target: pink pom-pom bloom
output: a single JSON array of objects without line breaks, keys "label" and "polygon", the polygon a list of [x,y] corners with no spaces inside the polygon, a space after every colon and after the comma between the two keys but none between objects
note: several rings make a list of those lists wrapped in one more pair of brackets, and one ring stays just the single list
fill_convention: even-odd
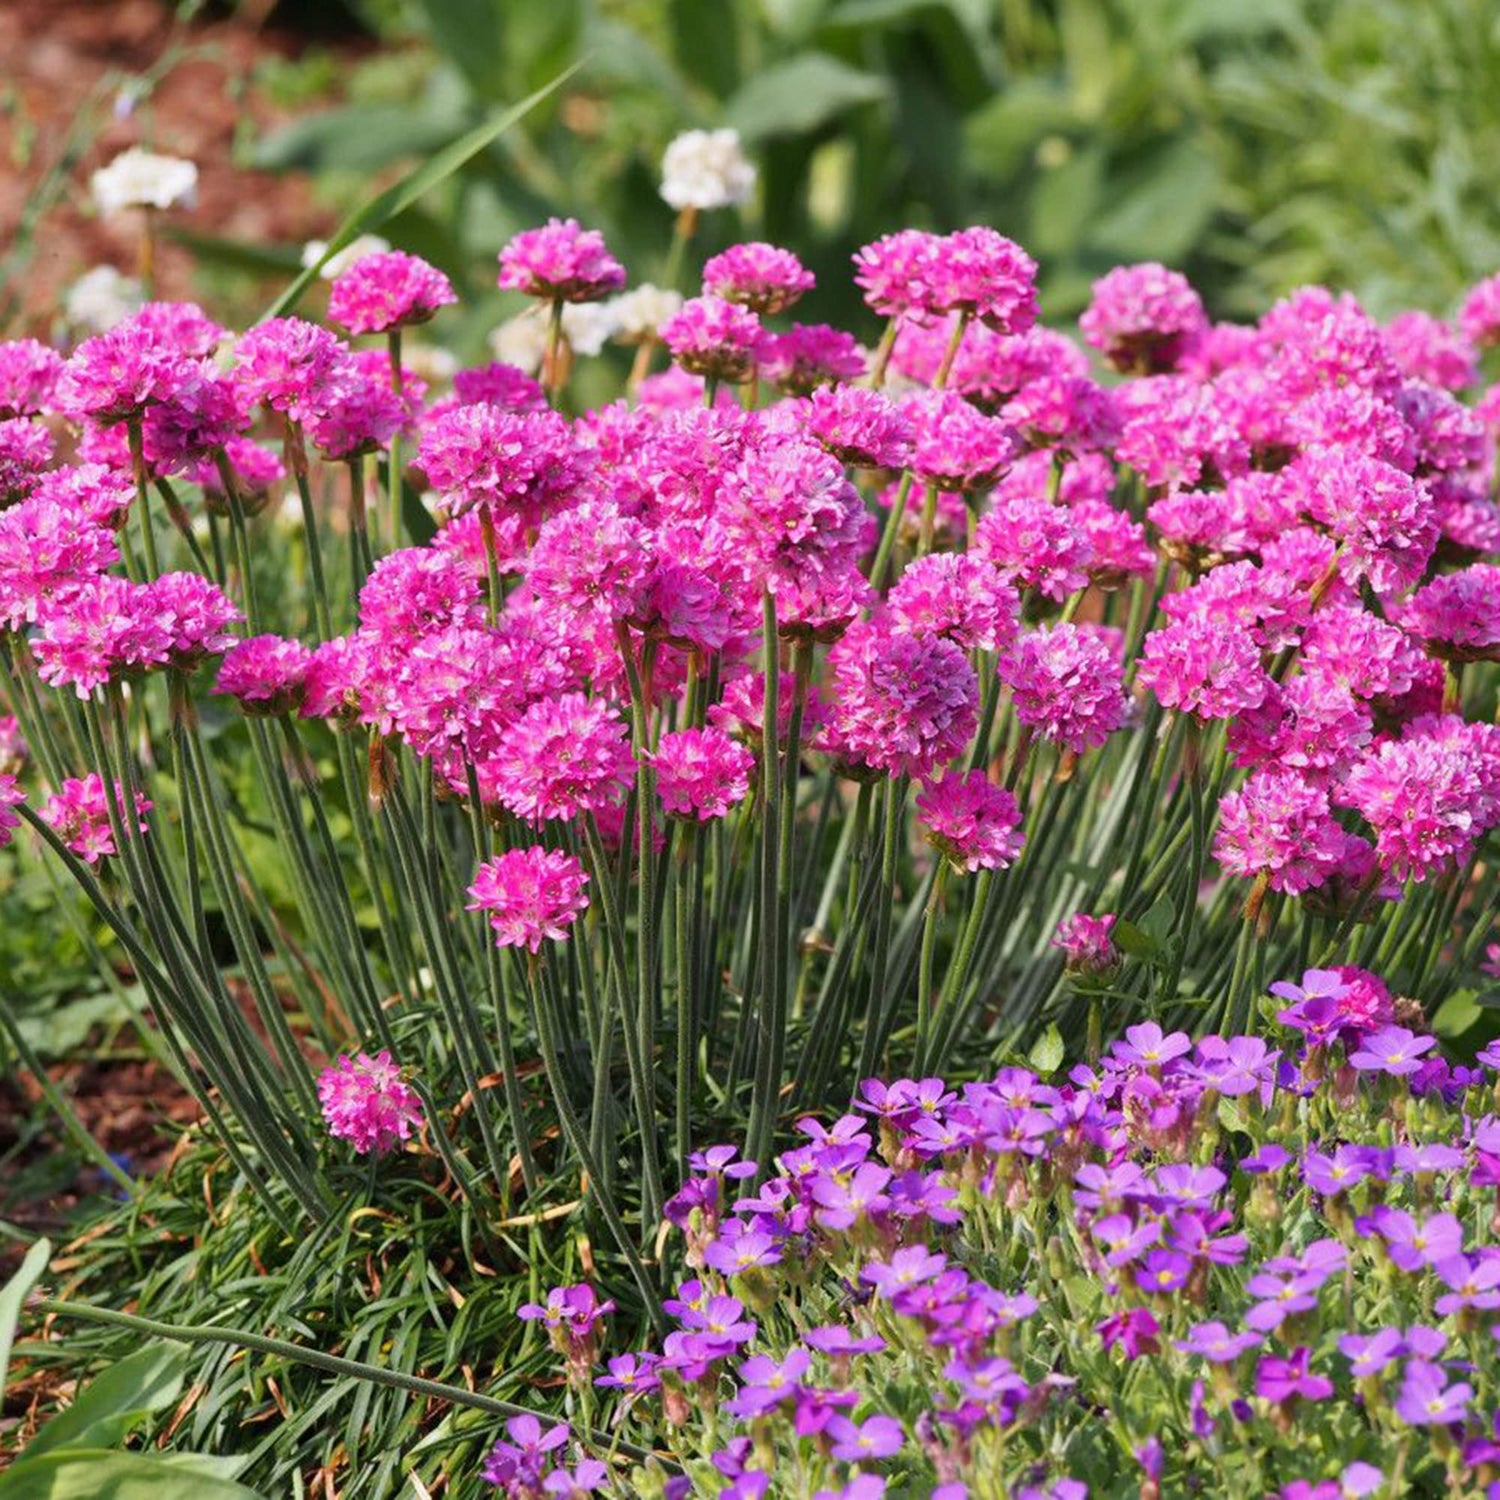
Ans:
[{"label": "pink pom-pom bloom", "polygon": [[1207,331],[1208,322],[1201,300],[1184,276],[1155,262],[1116,267],[1094,284],[1092,300],[1079,321],[1085,337],[1116,369],[1141,374],[1175,370],[1188,348]]},{"label": "pink pom-pom bloom", "polygon": [[755,757],[742,745],[719,728],[681,730],[661,735],[653,760],[658,794],[668,814],[701,822],[722,818],[747,795]]},{"label": "pink pom-pom bloom", "polygon": [[537,701],[516,721],[484,768],[499,802],[517,816],[531,822],[571,818],[610,803],[633,776],[633,762],[627,730],[617,711],[604,700],[591,700],[576,692]]},{"label": "pink pom-pom bloom", "polygon": [[708,260],[703,269],[703,293],[746,306],[761,317],[786,311],[815,286],[815,278],[792,252],[763,242],[749,242],[733,246]]},{"label": "pink pom-pom bloom", "polygon": [[573,303],[595,301],[622,290],[626,283],[626,270],[609,252],[600,232],[582,229],[577,220],[552,218],[545,225],[518,233],[501,252],[498,285],[502,290],[515,290],[540,299]]},{"label": "pink pom-pom bloom", "polygon": [[838,698],[831,723],[840,748],[851,760],[895,774],[924,777],[962,752],[977,727],[978,681],[963,649],[938,636],[917,637],[884,621],[856,622],[829,653]]},{"label": "pink pom-pom bloom", "polygon": [[1270,681],[1262,667],[1260,651],[1244,628],[1191,617],[1175,621],[1147,636],[1138,666],[1138,681],[1155,692],[1163,706],[1189,712],[1201,719],[1229,718],[1259,705],[1270,691]]},{"label": "pink pom-pom bloom", "polygon": [[296,640],[265,634],[236,643],[226,654],[220,669],[214,692],[236,698],[244,712],[253,716],[275,716],[296,711],[301,705],[311,653],[308,647]]},{"label": "pink pom-pom bloom", "polygon": [[56,410],[74,419],[108,424],[139,417],[148,406],[170,394],[177,382],[183,362],[182,355],[160,344],[133,320],[88,339],[75,348],[63,368],[51,397]]},{"label": "pink pom-pom bloom", "polygon": [[866,468],[903,468],[910,459],[915,431],[908,416],[883,393],[856,386],[836,385],[814,391],[804,412],[808,433],[844,464]]},{"label": "pink pom-pom bloom", "polygon": [[0,773],[0,849],[10,843],[15,829],[20,825],[20,819],[10,810],[25,800],[25,794],[19,785],[15,775],[8,773]]},{"label": "pink pom-pom bloom", "polygon": [[1477,357],[1469,340],[1448,323],[1422,311],[1412,310],[1400,313],[1392,319],[1386,330],[1388,344],[1401,372],[1409,378],[1428,382],[1445,390],[1461,390],[1474,383],[1477,377]]},{"label": "pink pom-pom bloom", "polygon": [[0,420],[36,415],[48,406],[63,366],[62,357],[55,351],[33,339],[0,342]]},{"label": "pink pom-pom bloom", "polygon": [[467,909],[485,912],[494,932],[497,947],[523,947],[536,955],[546,940],[565,941],[569,928],[589,905],[583,890],[590,879],[579,860],[563,852],[535,846],[506,852],[480,865],[468,893],[473,899]]},{"label": "pink pom-pom bloom", "polygon": [[240,612],[230,599],[214,584],[193,572],[172,572],[161,575],[143,588],[144,608],[154,610],[162,626],[170,634],[168,664],[178,671],[191,671],[207,658],[225,651],[235,641],[231,627],[240,619]]},{"label": "pink pom-pom bloom", "polygon": [[1093,558],[1092,544],[1075,524],[1068,508],[1051,504],[1044,496],[1004,496],[978,521],[973,554],[997,569],[1019,589],[1032,591],[1060,603],[1088,585]]},{"label": "pink pom-pom bloom", "polygon": [[1015,588],[986,560],[967,553],[933,553],[910,564],[886,600],[892,617],[914,635],[941,635],[967,650],[1000,651],[1015,636],[1019,604]]},{"label": "pink pom-pom bloom", "polygon": [[495,361],[487,365],[458,371],[453,378],[454,397],[459,404],[467,405],[484,402],[517,412],[545,410],[548,404],[545,392],[537,381],[515,365]]},{"label": "pink pom-pom bloom", "polygon": [[756,349],[760,376],[788,394],[808,395],[821,386],[859,379],[865,372],[865,355],[851,334],[828,325],[796,324],[786,331],[764,335]]},{"label": "pink pom-pom bloom", "polygon": [[[63,781],[60,790],[48,798],[37,813],[41,820],[54,830],[69,850],[91,865],[118,853],[111,824],[111,808],[101,776],[92,772],[81,778],[68,778]],[[144,816],[154,805],[141,794],[136,794],[134,801],[138,832],[149,831]],[[123,819],[127,799],[119,781],[113,784],[113,811]]]},{"label": "pink pom-pom bloom", "polygon": [[328,307],[329,319],[353,335],[380,333],[429,321],[441,307],[455,303],[457,299],[448,277],[421,258],[398,250],[364,256],[337,276],[331,286]]},{"label": "pink pom-pom bloom", "polygon": [[1500,272],[1478,283],[1468,294],[1460,310],[1458,321],[1462,334],[1476,345],[1484,349],[1500,342]]},{"label": "pink pom-pom bloom", "polygon": [[1120,667],[1104,635],[1094,627],[1063,623],[1021,635],[1002,658],[999,667],[1000,678],[1011,690],[1017,719],[1041,737],[1076,753],[1100,746],[1125,722],[1129,705],[1122,688]]},{"label": "pink pom-pom bloom", "polygon": [[968,871],[1005,869],[1020,856],[1025,842],[1018,805],[1012,793],[989,782],[983,771],[951,772],[928,784],[917,797],[917,810],[928,828],[931,841],[957,868]]},{"label": "pink pom-pom bloom", "polygon": [[904,412],[915,430],[915,447],[911,465],[917,479],[949,492],[971,492],[990,487],[1017,457],[1017,448],[1007,424],[980,412],[963,398],[946,391],[916,393],[902,404]]},{"label": "pink pom-pom bloom", "polygon": [[41,424],[28,419],[0,420],[0,511],[32,494],[39,478],[51,462],[54,455],[54,444],[49,430]]},{"label": "pink pom-pom bloom", "polygon": [[1270,889],[1294,895],[1322,885],[1341,865],[1345,852],[1346,835],[1332,817],[1327,792],[1293,771],[1268,769],[1255,772],[1243,786],[1220,800],[1220,823],[1213,848],[1220,865],[1231,874],[1253,879],[1264,878]]},{"label": "pink pom-pom bloom", "polygon": [[293,421],[303,422],[316,415],[336,393],[346,369],[348,349],[334,334],[314,324],[290,317],[267,320],[246,332],[236,343],[233,377],[247,399],[282,413]]},{"label": "pink pom-pom bloom", "polygon": [[348,1141],[358,1154],[385,1154],[410,1137],[413,1129],[422,1123],[422,1112],[417,1093],[402,1079],[400,1069],[386,1049],[373,1056],[363,1053],[341,1056],[318,1076],[317,1091],[323,1115],[331,1137]]},{"label": "pink pom-pom bloom", "polygon": [[744,383],[755,373],[757,352],[764,334],[755,312],[712,295],[688,300],[660,329],[661,338],[680,366],[690,373],[730,383]]},{"label": "pink pom-pom bloom", "polygon": [[1112,939],[1112,930],[1117,918],[1115,914],[1096,916],[1078,913],[1060,921],[1050,944],[1064,954],[1066,969],[1072,974],[1093,975],[1106,973],[1118,963],[1119,953]]},{"label": "pink pom-pom bloom", "polygon": [[71,686],[81,700],[102,684],[163,665],[170,655],[171,635],[145,588],[106,574],[78,584],[74,589],[43,602],[37,612],[38,629],[31,643],[40,676],[55,687]]},{"label": "pink pom-pom bloom", "polygon": [[1408,601],[1405,613],[1406,626],[1420,638],[1428,651],[1441,659],[1462,663],[1484,660],[1500,660],[1500,565],[1479,563],[1452,574],[1441,575],[1415,592]]},{"label": "pink pom-pom bloom", "polygon": [[512,514],[525,530],[535,527],[577,489],[588,473],[588,459],[575,441],[565,419],[552,412],[514,412],[483,402],[448,410],[426,422],[417,461],[441,499],[444,515],[453,519],[473,510],[487,510],[496,523]]},{"label": "pink pom-pom bloom", "polygon": [[1022,249],[993,230],[980,225],[942,237],[915,230],[903,230],[867,245],[855,254],[856,280],[873,310],[887,317],[911,317],[921,321],[955,312],[968,314],[1003,335],[1025,333],[1036,317],[1036,265]]}]

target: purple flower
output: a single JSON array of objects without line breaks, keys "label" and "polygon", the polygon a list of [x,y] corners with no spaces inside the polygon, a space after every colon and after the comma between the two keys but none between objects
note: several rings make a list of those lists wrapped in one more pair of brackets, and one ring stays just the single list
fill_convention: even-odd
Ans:
[{"label": "purple flower", "polygon": [[1141,1290],[1153,1294],[1169,1294],[1178,1290],[1185,1284],[1192,1269],[1192,1262],[1187,1256],[1175,1251],[1158,1249],[1148,1253],[1136,1271],[1136,1281]]},{"label": "purple flower", "polygon": [[947,1266],[947,1257],[939,1253],[928,1251],[925,1246],[910,1246],[895,1251],[888,1263],[875,1262],[867,1265],[860,1271],[860,1279],[873,1286],[888,1297],[897,1289],[922,1283],[933,1278]]},{"label": "purple flower", "polygon": [[728,1277],[738,1275],[753,1268],[775,1265],[783,1259],[776,1241],[771,1235],[762,1232],[741,1229],[739,1233],[730,1233],[726,1226],[726,1232],[704,1249],[704,1263]]},{"label": "purple flower", "polygon": [[1231,1333],[1222,1322],[1211,1321],[1194,1326],[1186,1339],[1177,1341],[1174,1346],[1182,1351],[1196,1354],[1214,1363],[1229,1363],[1260,1342],[1260,1334],[1253,1332]]},{"label": "purple flower", "polygon": [[1308,1186],[1324,1196],[1334,1196],[1348,1190],[1370,1175],[1371,1167],[1366,1148],[1341,1143],[1331,1154],[1308,1150],[1302,1161],[1303,1177]]},{"label": "purple flower", "polygon": [[1165,1035],[1155,1022],[1143,1022],[1126,1029],[1125,1041],[1116,1041],[1111,1049],[1113,1057],[1119,1062],[1150,1068],[1155,1068],[1190,1051],[1192,1043],[1185,1033],[1177,1032]]},{"label": "purple flower", "polygon": [[1436,1214],[1420,1222],[1404,1211],[1380,1205],[1368,1218],[1384,1242],[1391,1261],[1402,1270],[1413,1272],[1461,1253],[1463,1248],[1463,1228],[1453,1214]]},{"label": "purple flower", "polygon": [[780,1363],[766,1355],[754,1356],[740,1364],[738,1374],[743,1383],[741,1390],[725,1407],[733,1415],[746,1418],[759,1416],[795,1396],[799,1389],[800,1378],[811,1366],[811,1357],[807,1350],[794,1346]]},{"label": "purple flower", "polygon": [[1351,1373],[1356,1379],[1377,1376],[1408,1351],[1400,1329],[1386,1328],[1369,1335],[1345,1334],[1339,1339],[1338,1348],[1350,1361]]},{"label": "purple flower", "polygon": [[1411,1359],[1405,1369],[1402,1387],[1395,1403],[1395,1411],[1408,1424],[1416,1426],[1443,1426],[1464,1421],[1467,1415],[1467,1405],[1473,1396],[1472,1386],[1461,1382],[1447,1385],[1444,1371],[1437,1365],[1421,1359]]},{"label": "purple flower", "polygon": [[608,1374],[597,1378],[595,1384],[602,1387],[633,1394],[643,1394],[659,1388],[660,1382],[654,1372],[657,1361],[657,1357],[649,1353],[625,1354],[613,1357],[607,1361]]},{"label": "purple flower", "polygon": [[1268,1356],[1258,1362],[1255,1381],[1257,1395],[1269,1401],[1279,1404],[1301,1397],[1311,1401],[1320,1401],[1332,1396],[1334,1389],[1332,1383],[1325,1378],[1309,1372],[1310,1351],[1306,1346],[1295,1349],[1290,1358],[1284,1360]]},{"label": "purple flower", "polygon": [[1436,1037],[1419,1036],[1402,1027],[1392,1025],[1383,1027],[1365,1037],[1361,1046],[1350,1055],[1349,1062],[1356,1070],[1381,1072],[1394,1076],[1405,1076],[1419,1071],[1421,1056],[1436,1046]]},{"label": "purple flower", "polygon": [[843,1358],[857,1354],[877,1352],[886,1347],[886,1341],[878,1335],[871,1335],[861,1338],[856,1337],[849,1328],[841,1324],[822,1326],[808,1330],[803,1337],[808,1346],[832,1358]]},{"label": "purple flower", "polygon": [[858,1425],[847,1417],[835,1416],[829,1421],[826,1430],[833,1443],[831,1451],[834,1458],[850,1462],[886,1458],[897,1452],[904,1446],[906,1438],[905,1430],[901,1423],[893,1418],[876,1414]]},{"label": "purple flower", "polygon": [[1435,1262],[1435,1268],[1438,1276],[1451,1291],[1436,1299],[1435,1310],[1440,1316],[1454,1315],[1465,1309],[1490,1310],[1500,1307],[1500,1259],[1493,1256],[1469,1256],[1460,1254]]},{"label": "purple flower", "polygon": [[1158,1352],[1159,1324],[1153,1315],[1143,1308],[1133,1308],[1114,1314],[1095,1325],[1106,1350],[1118,1343],[1124,1350],[1127,1358],[1132,1361],[1144,1354]]}]

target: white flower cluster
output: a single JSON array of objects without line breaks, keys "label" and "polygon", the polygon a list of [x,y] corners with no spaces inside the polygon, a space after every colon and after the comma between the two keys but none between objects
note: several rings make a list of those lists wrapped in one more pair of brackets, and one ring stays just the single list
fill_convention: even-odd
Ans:
[{"label": "white flower cluster", "polygon": [[[586,358],[599,354],[610,338],[634,344],[654,335],[657,329],[682,307],[681,294],[646,283],[618,296],[596,303],[566,304],[562,316],[562,332],[573,352]],[[488,338],[495,357],[529,372],[537,370],[544,355],[549,310],[540,304],[498,326]]]},{"label": "white flower cluster", "polygon": [[67,291],[64,301],[64,317],[73,329],[93,334],[104,332],[133,315],[144,304],[144,290],[139,280],[124,275],[113,266],[100,265],[83,274]]},{"label": "white flower cluster", "polygon": [[125,208],[140,207],[165,209],[177,206],[191,207],[196,199],[198,169],[192,161],[153,153],[138,147],[130,147],[91,175],[91,188],[96,205],[101,215],[110,216]]},{"label": "white flower cluster", "polygon": [[663,158],[661,195],[672,208],[706,210],[742,204],[748,200],[754,189],[757,173],[756,168],[743,151],[738,133],[728,128],[710,131],[692,130],[677,136],[668,146]]},{"label": "white flower cluster", "polygon": [[[391,249],[390,243],[379,235],[365,234],[357,237],[348,245],[331,256],[321,268],[319,274],[322,279],[331,281],[359,260],[369,255],[387,252]],[[304,268],[315,266],[327,250],[327,241],[313,240],[306,243],[302,250],[301,263]]]}]

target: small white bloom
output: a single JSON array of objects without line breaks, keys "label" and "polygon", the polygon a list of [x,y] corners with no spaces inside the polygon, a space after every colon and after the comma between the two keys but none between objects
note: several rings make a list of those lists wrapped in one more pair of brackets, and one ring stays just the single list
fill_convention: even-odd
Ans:
[{"label": "small white bloom", "polygon": [[134,207],[165,209],[180,205],[191,207],[196,199],[198,169],[192,161],[153,153],[133,146],[117,156],[106,166],[91,175],[91,188],[96,205],[102,215],[109,216],[123,209]]},{"label": "small white bloom", "polygon": [[444,383],[451,380],[459,367],[458,358],[449,350],[437,345],[421,343],[402,344],[401,362],[405,370],[430,383]]},{"label": "small white bloom", "polygon": [[[320,278],[331,281],[359,260],[368,255],[387,252],[391,249],[389,242],[377,235],[365,234],[357,237],[347,246],[334,254],[320,270]],[[311,240],[303,247],[301,263],[304,268],[316,265],[327,249],[327,242],[320,240]]]},{"label": "small white bloom", "polygon": [[100,265],[85,273],[67,291],[64,301],[64,314],[71,327],[91,333],[105,332],[133,315],[144,304],[144,291],[141,283],[134,278],[125,276],[112,265]]},{"label": "small white bloom", "polygon": [[704,210],[741,204],[747,201],[754,189],[757,174],[755,165],[743,153],[738,132],[728,128],[711,131],[693,130],[677,136],[667,147],[663,160],[662,196],[669,205],[679,210],[690,208]]},{"label": "small white bloom", "polygon": [[615,325],[614,336],[627,343],[638,343],[657,334],[660,327],[681,309],[683,296],[674,290],[660,288],[650,283],[645,283],[615,297],[605,304],[612,314]]},{"label": "small white bloom", "polygon": [[274,521],[278,528],[288,533],[300,532],[303,528],[304,522],[300,496],[294,489],[284,493],[282,498],[274,513]]},{"label": "small white bloom", "polygon": [[575,353],[585,357],[597,356],[616,331],[617,324],[609,302],[566,304],[562,314],[562,332]]},{"label": "small white bloom", "polygon": [[496,359],[515,366],[533,375],[540,367],[546,348],[548,310],[538,306],[499,325],[488,337],[488,344]]}]

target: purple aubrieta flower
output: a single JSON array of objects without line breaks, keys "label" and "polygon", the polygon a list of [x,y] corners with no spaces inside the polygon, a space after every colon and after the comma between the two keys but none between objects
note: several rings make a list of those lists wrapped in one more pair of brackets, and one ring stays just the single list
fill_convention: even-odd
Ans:
[{"label": "purple aubrieta flower", "polygon": [[1411,1426],[1445,1426],[1464,1421],[1468,1414],[1468,1404],[1473,1398],[1473,1388],[1463,1381],[1448,1385],[1445,1373],[1440,1366],[1421,1359],[1410,1359],[1405,1367],[1401,1389],[1394,1404],[1397,1415]]},{"label": "purple aubrieta flower", "polygon": [[1144,1308],[1132,1308],[1112,1315],[1095,1325],[1106,1350],[1119,1343],[1129,1360],[1134,1360],[1144,1354],[1157,1352],[1159,1325],[1155,1317]]},{"label": "purple aubrieta flower", "polygon": [[930,1251],[924,1246],[909,1246],[895,1251],[888,1262],[872,1262],[860,1270],[860,1280],[869,1284],[888,1297],[896,1290],[930,1280],[941,1272],[948,1264],[947,1257],[939,1253]]},{"label": "purple aubrieta flower", "polygon": [[1453,1316],[1467,1309],[1487,1311],[1500,1307],[1500,1257],[1482,1254],[1473,1256],[1460,1254],[1435,1262],[1436,1275],[1450,1290],[1435,1300],[1435,1311],[1441,1316]]},{"label": "purple aubrieta flower", "polygon": [[1359,1071],[1381,1072],[1393,1076],[1403,1076],[1418,1072],[1422,1055],[1437,1045],[1435,1037],[1417,1035],[1403,1027],[1391,1025],[1382,1027],[1364,1037],[1362,1044],[1349,1056],[1350,1065]]},{"label": "purple aubrieta flower", "polygon": [[820,1489],[814,1493],[813,1500],[880,1500],[885,1495],[887,1482],[884,1476],[868,1472],[857,1472],[839,1489]]},{"label": "purple aubrieta flower", "polygon": [[1149,1068],[1156,1068],[1191,1051],[1192,1043],[1185,1033],[1175,1032],[1165,1035],[1155,1022],[1143,1022],[1126,1029],[1124,1041],[1115,1041],[1110,1054],[1119,1063]]},{"label": "purple aubrieta flower", "polygon": [[688,1159],[688,1165],[697,1172],[728,1178],[732,1180],[753,1177],[758,1169],[757,1163],[750,1161],[737,1161],[738,1149],[731,1145],[719,1145],[700,1152],[692,1153]]},{"label": "purple aubrieta flower", "polygon": [[624,1354],[610,1358],[607,1362],[607,1374],[596,1378],[595,1384],[603,1388],[616,1389],[626,1394],[644,1394],[660,1388],[660,1379],[654,1374],[658,1359],[654,1354],[644,1352],[636,1354]]},{"label": "purple aubrieta flower", "polygon": [[567,1443],[571,1432],[567,1423],[559,1423],[544,1430],[538,1417],[527,1414],[510,1418],[506,1423],[507,1441],[503,1439],[495,1443],[483,1467],[483,1478],[492,1485],[515,1488],[538,1485],[549,1455]]},{"label": "purple aubrieta flower", "polygon": [[1192,1268],[1192,1262],[1188,1256],[1172,1250],[1159,1249],[1148,1252],[1143,1258],[1135,1273],[1137,1286],[1143,1291],[1151,1294],[1168,1295],[1179,1290],[1185,1285]]},{"label": "purple aubrieta flower", "polygon": [[1196,1354],[1214,1363],[1229,1363],[1261,1342],[1261,1336],[1253,1331],[1233,1333],[1220,1321],[1211,1321],[1194,1326],[1186,1339],[1176,1341],[1175,1347],[1184,1352]]},{"label": "purple aubrieta flower", "polygon": [[769,1234],[736,1226],[739,1232],[731,1233],[729,1228],[702,1251],[704,1263],[727,1277],[738,1275],[757,1267],[765,1267],[777,1264],[783,1259],[776,1240]]},{"label": "purple aubrieta flower", "polygon": [[517,1316],[524,1321],[542,1321],[549,1330],[566,1329],[572,1336],[581,1337],[590,1332],[600,1319],[616,1308],[613,1300],[599,1301],[593,1288],[588,1283],[551,1289],[544,1305],[529,1303],[518,1308]]},{"label": "purple aubrieta flower", "polygon": [[1275,1065],[1281,1054],[1268,1048],[1262,1039],[1245,1036],[1228,1038],[1208,1036],[1197,1043],[1197,1072],[1202,1081],[1219,1093],[1233,1098],[1266,1089],[1273,1083]]},{"label": "purple aubrieta flower", "polygon": [[1334,1387],[1326,1378],[1310,1373],[1310,1350],[1304,1346],[1294,1350],[1288,1359],[1265,1356],[1258,1362],[1255,1380],[1256,1394],[1277,1405],[1299,1398],[1311,1401],[1322,1401],[1333,1395]]},{"label": "purple aubrieta flower", "polygon": [[1432,1173],[1457,1170],[1464,1165],[1464,1153],[1458,1148],[1441,1143],[1413,1144],[1401,1145],[1393,1148],[1391,1160],[1394,1171],[1415,1174]]},{"label": "purple aubrieta flower", "polygon": [[1323,1278],[1315,1273],[1298,1272],[1290,1275],[1278,1275],[1263,1271],[1246,1281],[1246,1292],[1259,1299],[1245,1314],[1245,1325],[1260,1332],[1270,1332],[1280,1327],[1286,1319],[1317,1307],[1317,1291],[1323,1283]]},{"label": "purple aubrieta flower", "polygon": [[906,1442],[905,1429],[898,1420],[878,1413],[859,1424],[844,1416],[834,1416],[825,1429],[832,1442],[832,1456],[843,1461],[854,1462],[886,1458],[899,1451]]},{"label": "purple aubrieta flower", "polygon": [[1405,1211],[1380,1204],[1368,1217],[1368,1222],[1384,1242],[1387,1253],[1394,1264],[1404,1271],[1415,1272],[1461,1253],[1463,1249],[1463,1227],[1453,1214],[1436,1214],[1418,1222]]},{"label": "purple aubrieta flower", "polygon": [[832,1324],[809,1329],[803,1336],[803,1340],[809,1347],[832,1358],[843,1358],[858,1354],[878,1352],[888,1346],[883,1338],[875,1334],[858,1337],[844,1324]]},{"label": "purple aubrieta flower", "polygon": [[794,1346],[782,1361],[778,1361],[767,1355],[752,1356],[740,1365],[737,1372],[742,1383],[740,1391],[724,1408],[733,1415],[748,1418],[760,1416],[795,1396],[799,1391],[801,1378],[811,1366],[811,1356],[806,1349]]},{"label": "purple aubrieta flower", "polygon": [[1343,1335],[1338,1342],[1339,1351],[1349,1359],[1352,1375],[1357,1379],[1377,1376],[1407,1352],[1406,1342],[1399,1328],[1386,1328],[1369,1335],[1353,1333]]},{"label": "purple aubrieta flower", "polygon": [[1250,1174],[1273,1174],[1283,1169],[1293,1158],[1285,1148],[1275,1143],[1267,1143],[1256,1152],[1241,1159],[1238,1164],[1240,1170]]}]

